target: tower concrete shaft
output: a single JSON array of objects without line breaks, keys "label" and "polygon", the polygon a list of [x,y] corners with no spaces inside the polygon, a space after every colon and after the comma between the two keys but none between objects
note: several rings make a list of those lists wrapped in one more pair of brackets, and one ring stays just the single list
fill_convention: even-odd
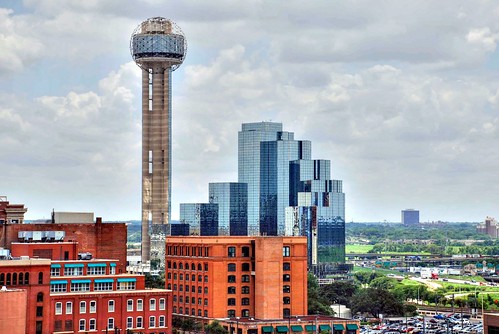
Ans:
[{"label": "tower concrete shaft", "polygon": [[[151,237],[156,238],[166,235],[170,218],[171,176],[171,69],[162,62],[147,64],[151,68],[142,70],[142,182],[142,263],[151,259]],[[160,249],[154,249],[153,256],[156,252],[159,257],[164,251]]]}]

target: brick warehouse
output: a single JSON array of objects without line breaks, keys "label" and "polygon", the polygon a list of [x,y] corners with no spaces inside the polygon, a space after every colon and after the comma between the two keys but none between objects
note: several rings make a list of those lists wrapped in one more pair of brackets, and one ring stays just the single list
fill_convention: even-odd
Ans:
[{"label": "brick warehouse", "polygon": [[307,245],[305,237],[166,237],[166,287],[173,290],[173,314],[198,317],[203,319],[241,317],[265,319],[279,319],[289,316],[307,314]]},{"label": "brick warehouse", "polygon": [[[91,253],[95,258],[114,259],[118,260],[118,272],[126,272],[126,246],[127,228],[125,223],[103,223],[102,218],[97,217],[95,223],[86,223],[80,224],[76,223],[62,224],[45,223],[29,224],[19,224],[5,223],[0,225],[0,247],[10,249],[13,242],[19,242],[19,232],[40,232],[61,231],[65,233],[65,240],[69,242],[73,241],[77,241],[77,253],[87,252]],[[34,256],[39,256],[35,251]],[[45,258],[47,253],[42,253]]]}]

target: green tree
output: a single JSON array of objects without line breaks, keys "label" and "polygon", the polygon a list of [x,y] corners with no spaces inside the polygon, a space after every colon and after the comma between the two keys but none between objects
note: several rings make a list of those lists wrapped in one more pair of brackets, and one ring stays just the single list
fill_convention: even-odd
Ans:
[{"label": "green tree", "polygon": [[205,332],[208,334],[228,334],[228,330],[226,329],[222,326],[220,324],[216,319],[206,326],[205,327]]},{"label": "green tree", "polygon": [[346,281],[334,281],[333,283],[322,286],[318,289],[320,294],[329,305],[337,303],[347,305],[349,308],[351,299],[358,289],[358,286],[352,282]]},{"label": "green tree", "polygon": [[390,290],[394,289],[397,284],[398,283],[396,279],[391,278],[387,277],[377,277],[370,282],[369,285],[371,288],[380,289]]},{"label": "green tree", "polygon": [[396,298],[394,294],[387,290],[381,289],[368,288],[359,290],[352,299],[351,308],[353,313],[368,313],[375,317],[379,317],[380,314],[383,314],[393,316],[399,316],[403,315],[404,310],[402,302]]},{"label": "green tree", "polygon": [[312,273],[308,273],[307,287],[308,291],[308,314],[314,314],[333,315],[334,313],[327,301],[320,293],[319,286],[318,282],[316,278]]}]

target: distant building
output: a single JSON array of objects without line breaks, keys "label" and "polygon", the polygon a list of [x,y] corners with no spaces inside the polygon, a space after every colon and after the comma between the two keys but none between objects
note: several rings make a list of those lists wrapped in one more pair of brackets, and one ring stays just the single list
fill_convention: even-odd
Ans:
[{"label": "distant building", "polygon": [[12,204],[8,201],[6,196],[0,196],[0,225],[7,224],[22,224],[24,221],[24,215],[28,209],[24,207],[24,204]]},{"label": "distant building", "polygon": [[248,189],[246,183],[226,182],[222,182],[218,183],[209,183],[209,202],[211,203],[218,204],[218,236],[226,236],[230,235],[235,236],[244,236],[248,235]]},{"label": "distant building", "polygon": [[189,235],[198,236],[214,236],[218,235],[218,204],[208,203],[182,203],[180,206],[180,224],[189,224]]},{"label": "distant building", "polygon": [[419,216],[419,212],[418,210],[410,209],[406,209],[401,211],[401,220],[402,224],[407,225],[418,224],[420,223]]},{"label": "distant building", "polygon": [[477,232],[480,233],[489,235],[490,237],[494,239],[498,238],[499,234],[499,226],[495,218],[487,216],[484,222],[477,225]]}]

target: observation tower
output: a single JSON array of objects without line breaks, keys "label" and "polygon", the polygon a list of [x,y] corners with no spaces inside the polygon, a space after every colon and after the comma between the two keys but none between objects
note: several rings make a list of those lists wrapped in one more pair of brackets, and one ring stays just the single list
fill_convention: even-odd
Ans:
[{"label": "observation tower", "polygon": [[130,42],[130,50],[133,59],[142,70],[142,215],[141,219],[142,243],[142,264],[153,258],[159,259],[164,263],[164,237],[169,234],[171,191],[171,121],[172,117],[171,108],[171,73],[181,65],[185,58],[187,47],[185,36],[182,31],[173,21],[160,17],[153,17],[143,22],[133,31]]}]

